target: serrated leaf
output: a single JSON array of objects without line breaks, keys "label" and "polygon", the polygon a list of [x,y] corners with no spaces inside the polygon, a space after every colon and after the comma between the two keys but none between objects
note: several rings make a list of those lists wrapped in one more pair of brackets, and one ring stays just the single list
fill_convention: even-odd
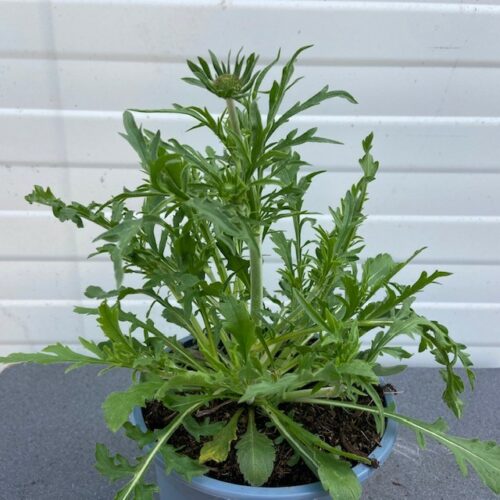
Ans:
[{"label": "serrated leaf", "polygon": [[198,442],[202,436],[212,436],[218,433],[224,426],[224,422],[217,421],[211,422],[208,416],[204,421],[200,422],[192,417],[187,417],[183,423],[184,427]]},{"label": "serrated leaf", "polygon": [[107,425],[112,432],[119,430],[127,420],[132,410],[137,406],[143,406],[147,400],[153,399],[155,394],[162,387],[164,380],[157,380],[155,381],[142,382],[131,386],[126,391],[120,392],[113,392],[107,397],[102,406]]},{"label": "serrated leaf", "polygon": [[187,456],[182,454],[182,452],[177,453],[174,447],[170,445],[166,445],[161,448],[160,452],[165,462],[165,470],[167,474],[175,472],[190,482],[193,478],[207,473],[210,470],[205,466]]},{"label": "serrated leaf", "polygon": [[119,322],[120,312],[120,305],[117,303],[110,307],[105,301],[98,308],[99,315],[98,316],[97,321],[103,332],[106,337],[113,342],[114,346],[130,354],[135,355],[136,353],[129,340],[123,333],[121,330]]},{"label": "serrated leaf", "polygon": [[375,373],[374,373],[372,364],[359,359],[355,359],[342,364],[337,367],[340,374],[347,375],[356,376],[364,379],[368,382],[376,384],[380,381]]},{"label": "serrated leaf", "polygon": [[481,441],[477,439],[470,439],[453,436],[446,434],[447,427],[444,419],[439,419],[432,424],[427,423],[420,420],[396,414],[396,415],[391,412],[386,412],[387,415],[413,429],[416,434],[419,445],[424,446],[423,435],[431,437],[449,449],[454,455],[458,465],[464,476],[468,475],[468,464],[472,467],[486,486],[496,493],[500,494],[500,446],[492,441]]},{"label": "serrated leaf", "polygon": [[0,357],[0,364],[32,363],[41,364],[71,363],[73,367],[79,367],[90,364],[102,364],[104,360],[77,353],[70,348],[60,343],[46,346],[40,353],[13,353],[4,357]]},{"label": "serrated leaf", "polygon": [[306,381],[303,376],[295,373],[288,373],[275,380],[265,380],[249,385],[239,400],[240,403],[252,403],[257,398],[266,398],[271,396],[280,395],[298,384],[300,385]]},{"label": "serrated leaf", "polygon": [[238,464],[245,479],[251,486],[260,486],[265,483],[273,471],[275,458],[275,450],[273,442],[264,434],[259,432],[255,424],[253,410],[249,414],[249,418],[246,432],[236,444]]},{"label": "serrated leaf", "polygon": [[96,463],[95,465],[97,470],[103,475],[107,477],[113,482],[127,477],[135,472],[135,466],[131,465],[126,458],[119,454],[112,456],[105,445],[97,442],[95,452]]},{"label": "serrated leaf", "polygon": [[243,409],[239,409],[232,417],[226,425],[214,436],[212,440],[204,444],[200,451],[199,462],[204,463],[208,461],[222,462],[226,460],[230,450],[231,444],[237,437],[237,427],[239,418]]},{"label": "serrated leaf", "polygon": [[358,500],[361,498],[362,490],[361,486],[349,463],[338,459],[334,456],[326,453],[319,452],[314,455],[318,465],[317,473],[322,485],[329,494],[333,500]]},{"label": "serrated leaf", "polygon": [[123,426],[126,436],[130,439],[134,440],[139,447],[142,448],[154,442],[156,438],[156,436],[154,432],[148,430],[144,432],[137,426],[129,422],[124,422]]},{"label": "serrated leaf", "polygon": [[[147,484],[142,481],[136,484],[132,492],[134,500],[154,500],[154,496],[158,491],[158,487],[153,484]],[[127,486],[118,491],[115,496],[115,500],[123,500],[128,498]]]}]

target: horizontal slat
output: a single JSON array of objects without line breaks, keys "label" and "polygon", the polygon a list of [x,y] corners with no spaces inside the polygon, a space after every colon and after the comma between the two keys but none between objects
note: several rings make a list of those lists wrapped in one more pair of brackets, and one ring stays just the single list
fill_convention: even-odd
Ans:
[{"label": "horizontal slat", "polygon": [[[300,46],[314,41],[317,47],[309,53],[309,60],[323,63],[372,61],[380,64],[406,61],[416,64],[499,64],[500,58],[496,45],[500,22],[499,6],[483,5],[431,4],[378,2],[264,1],[234,0],[230,2],[200,0],[183,3],[177,0],[123,1],[57,1],[49,2],[1,2],[0,7],[0,29],[7,34],[0,53],[3,57],[9,56],[76,58],[153,60],[175,60],[205,52],[208,42],[213,51],[227,53],[228,41],[238,40],[237,48],[242,45],[255,50],[267,58],[272,57],[285,39],[288,47]],[[47,39],[46,26],[53,28],[53,38]],[[257,26],[259,36],[247,26]]]},{"label": "horizontal slat", "polygon": [[[74,305],[93,305],[91,301],[73,301],[69,300],[59,301],[24,301],[2,300],[0,304],[0,324],[2,324],[2,343],[46,343],[55,341],[72,342],[79,336],[95,339],[101,338],[101,333],[96,325],[95,318],[86,316],[76,315],[73,311]],[[500,304],[429,303],[414,304],[416,311],[431,318],[439,321],[448,327],[453,338],[460,342],[477,346],[499,345]],[[153,309],[152,317],[158,327],[168,334],[182,334],[182,330],[175,325],[167,324],[160,314],[161,309]],[[144,317],[149,304],[141,301],[123,301],[123,308]],[[415,341],[404,338],[402,344],[413,345]]]},{"label": "horizontal slat", "polygon": [[[377,177],[377,181],[370,186],[370,196],[366,206],[366,212],[373,215],[499,215],[500,211],[497,195],[500,190],[500,173],[440,173],[386,172],[382,171]],[[75,166],[68,167],[52,166],[27,167],[23,166],[0,167],[0,184],[4,192],[0,200],[0,210],[46,210],[43,206],[35,204],[30,206],[23,197],[32,190],[33,185],[49,186],[56,195],[66,201],[74,200],[84,203],[95,201],[103,202],[111,196],[120,193],[124,186],[132,190],[141,183],[144,175],[139,168],[91,168]],[[306,197],[305,207],[315,212],[328,213],[328,206],[336,206],[345,192],[359,177],[359,173],[343,172],[326,172],[314,180]]]},{"label": "horizontal slat", "polygon": [[[83,298],[83,293],[88,285],[97,285],[106,290],[115,288],[112,263],[105,261],[91,261],[78,261],[18,262],[14,261],[0,262],[0,275],[2,279],[0,290],[0,300],[46,300],[57,299],[78,300]],[[454,274],[439,281],[443,284],[430,286],[418,296],[419,301],[432,302],[491,302],[500,302],[500,266],[462,265],[444,265],[438,267]],[[422,271],[433,271],[436,266],[421,264],[411,264],[399,274],[396,280],[402,283],[410,283],[416,280]],[[264,266],[264,284],[270,290],[274,290],[278,287],[279,275],[277,271],[279,264],[275,262],[267,262]],[[141,279],[136,275],[126,275],[125,285],[141,286]]]},{"label": "horizontal slat", "polygon": [[[415,249],[427,246],[428,250],[419,256],[417,262],[431,262],[465,264],[471,263],[482,264],[499,263],[500,247],[500,219],[495,217],[419,217],[373,216],[368,218],[363,228],[362,233],[366,240],[366,254],[371,255],[382,252],[390,252],[396,259],[405,260]],[[11,213],[0,213],[0,233],[4,238],[0,251],[0,260],[34,260],[47,259],[54,260],[84,258],[94,250],[92,239],[100,233],[95,227],[83,231],[68,223],[63,224],[52,218],[51,213],[41,212]],[[268,256],[272,253],[272,244],[266,240],[263,253]],[[323,226],[328,227],[330,221],[321,219]],[[311,231],[307,231],[304,236],[312,236]],[[291,226],[283,225],[285,230]]]},{"label": "horizontal slat", "polygon": [[[120,110],[132,107],[139,108],[167,107],[173,102],[206,106],[212,110],[219,110],[223,102],[207,92],[192,87],[180,80],[190,72],[185,63],[133,62],[122,61],[5,59],[0,61],[2,84],[0,91],[0,108],[50,108],[101,110]],[[292,89],[284,106],[309,95],[325,84],[350,91],[360,103],[356,106],[338,99],[325,102],[313,112],[320,114],[347,115],[378,115],[489,116],[500,116],[500,96],[496,89],[500,87],[500,68],[450,67],[304,66],[299,65],[296,72],[305,78]],[[264,110],[267,99],[263,96],[261,105]],[[278,77],[278,68],[269,77]],[[128,82],[122,86],[116,82]],[[476,89],[481,81],[481,90]]]},{"label": "horizontal slat", "polygon": [[[345,146],[316,145],[302,149],[304,159],[318,166],[332,168],[355,168],[360,155],[362,139],[371,131],[375,131],[374,154],[381,162],[381,170],[472,171],[500,171],[500,140],[500,118],[474,117],[405,117],[306,116],[292,121],[293,125],[303,130],[310,127],[319,127],[321,135],[343,141]],[[135,153],[117,133],[123,129],[120,112],[61,111],[45,110],[0,110],[1,164],[51,164],[110,165],[137,164]],[[162,129],[165,138],[175,137],[182,141],[187,141],[194,147],[203,148],[208,144],[217,145],[212,138],[203,131],[197,130],[186,135],[185,130],[194,122],[170,115],[149,120],[142,114],[145,127]],[[25,146],[29,138],[30,148]]]}]

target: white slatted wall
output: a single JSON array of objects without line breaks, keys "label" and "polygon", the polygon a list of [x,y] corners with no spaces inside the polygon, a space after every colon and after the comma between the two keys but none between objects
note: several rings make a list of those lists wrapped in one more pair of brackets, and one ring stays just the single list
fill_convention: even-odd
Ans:
[{"label": "white slatted wall", "polygon": [[[344,141],[345,146],[322,146],[304,151],[305,158],[329,172],[313,186],[308,207],[324,212],[356,178],[361,139],[372,129],[375,133],[374,155],[381,161],[381,171],[371,193],[368,209],[370,216],[365,229],[369,252],[388,251],[401,260],[419,246],[429,247],[403,274],[409,280],[424,269],[444,268],[455,274],[442,285],[433,287],[419,298],[418,310],[446,323],[455,337],[469,345],[477,365],[500,367],[500,6],[485,2],[381,2],[197,0],[104,0],[0,1],[0,352],[36,348],[45,343],[59,340],[71,343],[79,335],[95,338],[99,333],[92,320],[72,314],[73,305],[81,303],[86,285],[112,286],[112,266],[104,260],[86,261],[96,230],[77,231],[71,224],[62,225],[39,206],[29,206],[23,198],[33,184],[50,185],[64,200],[102,200],[125,185],[133,187],[140,179],[134,154],[117,133],[121,128],[121,111],[127,107],[167,107],[171,102],[206,103],[216,112],[220,105],[202,92],[179,81],[187,74],[183,61],[212,49],[220,55],[243,46],[259,53],[267,63],[281,46],[286,56],[301,45],[312,43],[316,46],[305,54],[297,71],[307,77],[298,85],[293,98],[327,84],[350,91],[359,101],[357,107],[335,100],[299,120],[302,126],[319,126],[322,134]],[[190,122],[169,116],[148,121],[170,135],[177,135],[201,147],[210,139],[196,131],[184,137]],[[266,261],[268,284],[275,282],[273,257]],[[145,303],[130,301],[130,308],[143,312]],[[415,362],[426,365],[430,359],[420,356]]]}]

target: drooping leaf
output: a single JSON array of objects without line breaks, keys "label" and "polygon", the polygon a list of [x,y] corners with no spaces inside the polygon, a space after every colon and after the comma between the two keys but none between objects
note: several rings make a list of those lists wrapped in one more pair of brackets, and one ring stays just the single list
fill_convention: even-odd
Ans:
[{"label": "drooping leaf", "polygon": [[0,357],[0,364],[34,363],[39,364],[47,364],[70,363],[75,368],[91,364],[102,364],[104,360],[75,352],[70,348],[60,343],[48,346],[38,353],[13,353],[4,357]]},{"label": "drooping leaf", "polygon": [[95,451],[96,465],[97,470],[102,474],[108,477],[112,481],[116,481],[127,477],[135,472],[135,467],[129,463],[127,459],[120,454],[112,455],[104,444],[98,443],[97,442]]},{"label": "drooping leaf", "polygon": [[106,422],[109,428],[113,432],[118,431],[128,419],[131,412],[136,406],[144,406],[145,402],[154,398],[155,394],[162,386],[164,381],[160,379],[154,381],[140,382],[129,387],[126,391],[118,392],[113,392],[107,397],[102,406]]},{"label": "drooping leaf", "polygon": [[178,453],[173,446],[167,444],[161,448],[160,452],[165,462],[165,472],[168,474],[174,472],[182,476],[185,480],[190,481],[195,477],[205,474],[209,471],[208,467],[201,464],[197,461],[192,459],[183,453],[181,449]]},{"label": "drooping leaf", "polygon": [[468,473],[468,466],[471,466],[476,472],[484,484],[497,494],[500,494],[500,446],[492,441],[481,441],[477,439],[470,439],[453,436],[446,434],[447,428],[446,422],[441,418],[432,424],[416,419],[390,412],[386,412],[388,416],[409,427],[416,433],[419,443],[423,448],[424,444],[424,436],[431,437],[450,450],[453,454],[461,471],[465,477]]},{"label": "drooping leaf", "polygon": [[216,434],[213,437],[213,439],[205,443],[200,451],[199,462],[203,464],[208,461],[222,462],[226,460],[230,450],[232,442],[236,439],[238,422],[238,421],[243,409],[239,409],[231,418],[227,424]]},{"label": "drooping leaf", "polygon": [[331,454],[320,452],[316,452],[315,457],[318,464],[317,473],[322,485],[329,494],[333,500],[358,500],[361,498],[362,490],[361,486],[351,466],[348,462],[341,460]]}]

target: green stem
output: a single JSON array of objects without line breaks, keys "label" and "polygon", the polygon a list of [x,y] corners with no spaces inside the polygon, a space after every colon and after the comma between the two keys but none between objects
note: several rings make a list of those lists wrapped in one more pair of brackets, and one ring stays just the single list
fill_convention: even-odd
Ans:
[{"label": "green stem", "polygon": [[[262,238],[262,229],[260,226],[255,235],[255,238],[257,243],[256,248],[250,246],[250,289],[251,296],[250,311],[256,325],[260,327],[260,312],[262,308],[263,300],[263,285]],[[226,100],[230,124],[236,134],[241,138],[241,133],[234,100],[230,98]],[[255,195],[257,191],[254,186],[254,196],[252,208],[257,218],[259,216],[260,206],[260,200]],[[239,173],[239,166],[237,166]]]},{"label": "green stem", "polygon": [[302,402],[313,397],[317,398],[322,396],[326,397],[330,397],[338,392],[339,387],[324,387],[314,392],[314,389],[306,389],[293,391],[285,393],[282,398],[282,401],[298,401]]},{"label": "green stem", "polygon": [[226,101],[229,117],[230,124],[234,131],[238,136],[241,136],[241,132],[237,115],[236,108],[234,102],[234,100],[230,98],[229,97]]},{"label": "green stem", "polygon": [[250,247],[250,270],[251,292],[251,314],[257,326],[260,326],[260,313],[262,308],[263,298],[263,272],[262,249],[262,230],[260,227],[257,234],[256,233],[257,248]]}]

